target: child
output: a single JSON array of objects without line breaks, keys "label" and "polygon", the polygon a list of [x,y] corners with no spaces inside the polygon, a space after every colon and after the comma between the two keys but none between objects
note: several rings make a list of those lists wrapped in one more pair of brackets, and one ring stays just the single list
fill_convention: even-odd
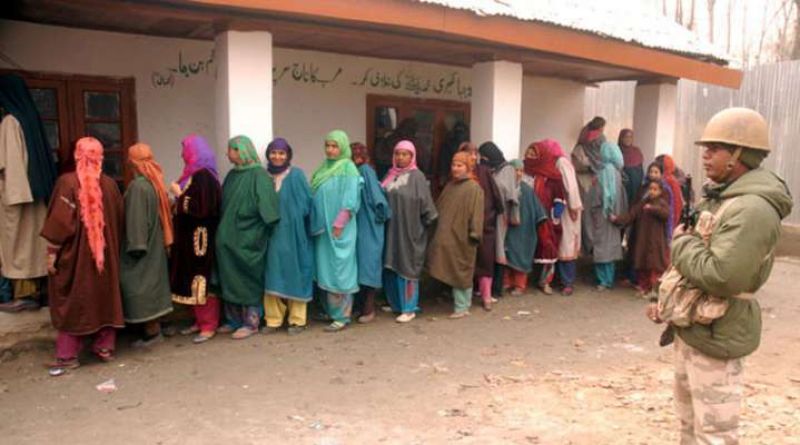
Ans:
[{"label": "child", "polygon": [[469,153],[461,151],[455,154],[451,163],[451,178],[437,200],[437,210],[439,214],[439,221],[432,241],[429,247],[428,262],[428,270],[432,277],[452,287],[455,308],[451,318],[461,318],[469,314],[469,309],[471,305],[472,283],[475,266],[477,249],[483,232],[483,192],[474,175],[475,161]]},{"label": "child", "polygon": [[637,279],[637,289],[641,297],[646,297],[653,289],[660,276],[666,269],[668,265],[668,247],[665,227],[669,217],[670,211],[662,181],[652,180],[647,183],[647,191],[641,200],[632,207],[627,213],[619,215],[611,215],[610,219],[615,223],[621,225],[635,224],[635,237],[632,257]]}]

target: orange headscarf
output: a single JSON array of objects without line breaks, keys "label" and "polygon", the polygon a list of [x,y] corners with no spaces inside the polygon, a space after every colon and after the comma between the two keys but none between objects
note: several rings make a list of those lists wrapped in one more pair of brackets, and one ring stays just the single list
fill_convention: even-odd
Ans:
[{"label": "orange headscarf", "polygon": [[151,149],[149,145],[142,143],[137,143],[130,147],[128,153],[128,158],[138,173],[142,175],[151,183],[155,190],[159,203],[159,215],[164,235],[164,243],[168,248],[173,242],[173,230],[169,200],[164,183],[162,168],[155,160]]},{"label": "orange headscarf", "polygon": [[81,220],[86,229],[88,237],[90,250],[98,272],[102,272],[104,267],[104,251],[106,244],[104,233],[105,226],[102,190],[100,186],[100,178],[102,174],[103,152],[102,144],[96,139],[92,137],[84,137],[77,141],[75,153],[76,173],[79,183],[78,198],[80,206],[80,214]]},{"label": "orange headscarf", "polygon": [[[476,164],[472,154],[467,151],[460,151],[455,153],[453,157],[452,162],[457,162],[462,163],[466,165],[468,169],[468,177],[473,180],[478,181],[475,172]],[[452,178],[452,180],[457,180],[462,178]]]}]

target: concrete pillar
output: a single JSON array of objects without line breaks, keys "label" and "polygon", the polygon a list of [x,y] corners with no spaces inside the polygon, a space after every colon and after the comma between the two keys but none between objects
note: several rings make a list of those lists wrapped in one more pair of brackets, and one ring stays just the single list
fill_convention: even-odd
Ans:
[{"label": "concrete pillar", "polygon": [[633,129],[635,133],[635,142],[642,150],[647,164],[657,156],[661,154],[668,154],[672,156],[675,140],[677,93],[677,83],[641,83],[636,86],[634,100]]},{"label": "concrete pillar", "polygon": [[[548,77],[537,77],[525,76],[523,80],[521,142],[521,146],[523,150],[532,142],[548,138],[558,141],[566,153],[571,153],[584,122],[583,112],[586,93],[586,88],[585,84],[569,80],[565,80]],[[518,157],[524,156],[524,151]]]},{"label": "concrete pillar", "polygon": [[523,73],[521,64],[504,61],[477,63],[472,70],[471,127],[471,139],[477,146],[486,141],[492,141],[501,149],[508,160],[519,157],[520,151],[522,88]]},{"label": "concrete pillar", "polygon": [[245,135],[251,138],[259,155],[263,157],[266,146],[272,138],[273,129],[272,34],[264,31],[224,31],[215,37],[215,59],[217,66],[216,95],[216,147],[221,167],[228,164],[225,157],[227,142],[232,136]]}]

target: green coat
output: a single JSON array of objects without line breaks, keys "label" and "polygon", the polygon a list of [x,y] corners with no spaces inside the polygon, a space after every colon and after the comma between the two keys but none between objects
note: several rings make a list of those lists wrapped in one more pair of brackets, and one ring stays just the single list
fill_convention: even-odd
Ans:
[{"label": "green coat", "polygon": [[167,259],[162,226],[158,209],[159,203],[155,190],[150,182],[143,176],[139,176],[130,183],[124,196],[125,210],[125,229],[122,238],[122,247],[120,273],[124,319],[128,323],[140,323],[153,320],[172,311],[171,295]]},{"label": "green coat", "polygon": [[279,221],[279,200],[274,188],[272,179],[263,168],[233,169],[227,175],[223,184],[222,215],[216,236],[216,253],[219,278],[222,289],[222,298],[225,302],[250,306],[260,306],[263,298],[264,290],[264,272],[266,268],[268,244],[272,227]]},{"label": "green coat", "polygon": [[[791,213],[792,198],[784,181],[770,171],[760,168],[745,174],[729,185],[705,189],[705,199],[697,205],[698,210],[715,212],[725,199],[738,198],[725,210],[712,234],[708,248],[698,236],[686,235],[674,239],[672,243],[672,262],[684,277],[703,291],[719,297],[729,297],[744,293],[754,293],[766,282],[773,267],[774,250],[780,236],[781,220]],[[749,355],[759,346],[761,331],[761,313],[759,303],[754,299],[731,298],[726,314],[709,325],[695,324],[689,327],[677,329],[678,335],[689,345],[710,356],[721,359],[731,359]]]}]

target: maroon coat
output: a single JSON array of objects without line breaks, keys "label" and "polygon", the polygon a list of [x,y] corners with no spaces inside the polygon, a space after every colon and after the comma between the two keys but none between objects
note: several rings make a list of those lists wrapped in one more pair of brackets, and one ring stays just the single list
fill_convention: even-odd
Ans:
[{"label": "maroon coat", "polygon": [[491,170],[487,165],[479,164],[476,169],[476,175],[483,192],[484,200],[483,198],[484,209],[483,232],[476,259],[475,277],[492,277],[494,273],[496,254],[496,240],[497,232],[496,227],[497,215],[504,213],[504,207],[500,193],[492,174]]},{"label": "maroon coat", "polygon": [[79,183],[76,173],[66,173],[57,180],[41,235],[52,244],[61,246],[56,261],[56,274],[50,275],[48,286],[50,311],[53,325],[56,329],[74,335],[86,335],[94,333],[104,327],[124,328],[119,275],[120,261],[120,234],[123,227],[123,201],[116,182],[107,176],[101,175],[100,183],[103,199],[105,250],[104,268],[101,273],[97,271],[90,247],[87,233],[80,216],[80,203],[78,197]]},{"label": "maroon coat", "polygon": [[[634,269],[661,272],[665,271],[669,264],[669,249],[666,234],[666,225],[671,211],[664,194],[658,199],[654,201],[648,198],[644,198],[635,204],[626,214],[618,215],[617,223],[624,225],[634,224],[632,254]],[[645,209],[646,204],[649,208]]]}]

